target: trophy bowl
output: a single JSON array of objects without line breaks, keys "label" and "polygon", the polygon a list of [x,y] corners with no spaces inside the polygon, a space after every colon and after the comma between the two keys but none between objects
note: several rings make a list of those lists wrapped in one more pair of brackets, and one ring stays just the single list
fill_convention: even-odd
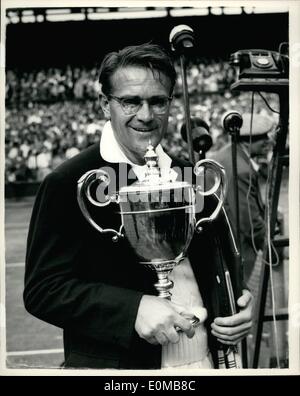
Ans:
[{"label": "trophy bowl", "polygon": [[123,187],[120,191],[120,213],[121,215],[126,237],[136,254],[140,263],[148,266],[156,270],[158,277],[158,281],[155,285],[160,297],[171,298],[170,290],[174,284],[168,278],[168,274],[183,258],[193,236],[195,224],[193,197],[194,194],[188,183],[183,182],[174,182],[156,186],[145,186],[140,185],[138,191],[139,193],[137,197],[137,186]]}]

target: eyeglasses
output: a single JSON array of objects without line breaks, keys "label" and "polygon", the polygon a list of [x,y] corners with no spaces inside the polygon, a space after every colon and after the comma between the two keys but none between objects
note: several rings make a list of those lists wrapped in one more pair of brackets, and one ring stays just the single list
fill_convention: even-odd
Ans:
[{"label": "eyeglasses", "polygon": [[125,97],[121,98],[113,95],[108,95],[108,98],[116,101],[120,104],[125,115],[133,115],[137,113],[140,109],[144,101],[148,101],[147,102],[153,113],[158,115],[166,113],[169,103],[172,99],[172,97],[160,96],[155,96],[151,98],[147,99],[142,99],[139,97]]}]

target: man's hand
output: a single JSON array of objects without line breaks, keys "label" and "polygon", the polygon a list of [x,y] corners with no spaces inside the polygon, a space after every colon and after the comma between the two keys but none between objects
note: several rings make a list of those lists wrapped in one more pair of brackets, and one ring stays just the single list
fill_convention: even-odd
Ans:
[{"label": "man's hand", "polygon": [[190,338],[194,336],[195,331],[189,320],[183,316],[190,317],[194,315],[180,306],[169,301],[156,296],[144,295],[141,299],[135,324],[135,329],[140,337],[152,344],[156,345],[160,344],[165,345],[169,343],[177,343],[179,340],[179,335],[175,328],[179,327]]},{"label": "man's hand", "polygon": [[253,297],[251,293],[247,290],[243,290],[243,295],[238,299],[237,304],[240,308],[239,313],[228,317],[221,317],[215,318],[214,322],[211,325],[212,330],[212,334],[217,337],[218,341],[224,344],[230,345],[234,345],[240,342],[249,332],[252,326]]}]

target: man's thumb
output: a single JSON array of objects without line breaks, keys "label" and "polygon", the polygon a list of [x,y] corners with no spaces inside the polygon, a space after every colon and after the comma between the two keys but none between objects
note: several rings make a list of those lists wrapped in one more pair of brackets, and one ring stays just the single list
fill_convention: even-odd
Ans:
[{"label": "man's thumb", "polygon": [[250,301],[251,297],[251,295],[248,291],[244,291],[244,294],[240,297],[239,298],[237,301],[238,306],[242,308],[247,306]]}]

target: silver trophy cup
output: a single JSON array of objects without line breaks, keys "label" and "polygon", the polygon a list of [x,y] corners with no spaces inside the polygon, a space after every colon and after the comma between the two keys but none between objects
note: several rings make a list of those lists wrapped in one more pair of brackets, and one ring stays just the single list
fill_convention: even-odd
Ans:
[{"label": "silver trophy cup", "polygon": [[[114,241],[126,237],[135,252],[140,263],[150,267],[156,271],[158,280],[155,286],[158,292],[159,297],[170,299],[173,283],[168,277],[173,268],[184,258],[195,231],[199,231],[203,223],[213,221],[218,215],[223,205],[227,186],[224,168],[216,162],[211,160],[202,160],[197,163],[193,170],[196,176],[203,174],[204,170],[210,169],[214,174],[214,185],[206,192],[202,185],[195,186],[185,181],[163,182],[157,164],[157,157],[153,147],[149,144],[145,157],[147,168],[146,176],[144,182],[136,182],[129,186],[121,187],[118,193],[106,197],[105,202],[100,202],[92,196],[91,189],[95,183],[103,183],[108,187],[110,183],[109,173],[100,169],[89,171],[78,180],[78,192],[77,196],[79,205],[83,214],[90,224],[101,233],[111,233]],[[98,207],[108,206],[112,201],[120,205],[121,226],[119,230],[101,228],[92,218],[85,204],[86,200]],[[203,196],[214,194],[219,190],[218,203],[214,211],[209,217],[201,218],[196,222],[196,194]],[[197,318],[193,318],[193,324],[197,324]]]}]

